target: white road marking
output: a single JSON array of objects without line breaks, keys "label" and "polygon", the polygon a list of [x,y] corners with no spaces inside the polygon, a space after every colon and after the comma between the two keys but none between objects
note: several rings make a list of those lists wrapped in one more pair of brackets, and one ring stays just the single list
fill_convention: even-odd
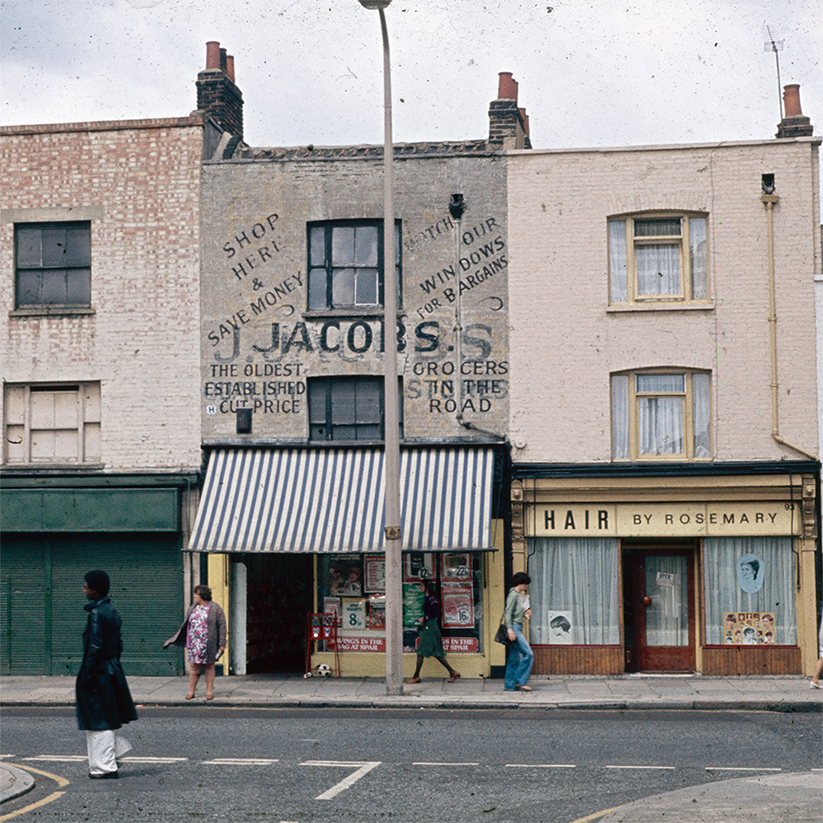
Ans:
[{"label": "white road marking", "polygon": [[334,761],[305,761],[299,764],[305,766],[328,767],[335,767],[356,768],[356,770],[346,778],[325,792],[317,796],[315,800],[324,800],[331,799],[344,790],[351,786],[371,770],[381,764],[381,761],[356,762]]},{"label": "white road marking", "polygon": [[606,765],[605,768],[610,769],[637,770],[673,770],[676,768],[672,766],[652,766],[648,765],[644,766],[640,765]]},{"label": "white road marking", "polygon": [[207,761],[203,761],[202,765],[271,765],[280,761],[277,759],[243,758],[219,758]]},{"label": "white road marking", "polygon": [[479,762],[413,762],[412,766],[424,766],[445,767],[468,766],[478,766]]},{"label": "white road marking", "polygon": [[119,758],[122,762],[139,763],[150,763],[161,764],[172,763],[185,762],[189,759],[185,757],[148,757],[130,756],[128,757]]},{"label": "white road marking", "polygon": [[505,764],[505,768],[576,768],[576,764]]},{"label": "white road marking", "polygon": [[40,755],[36,756],[23,758],[20,759],[27,761],[41,761],[64,762],[83,762],[87,760],[87,756],[77,755],[69,755],[65,756],[55,755]]},{"label": "white road marking", "polygon": [[707,771],[733,771],[756,772],[781,772],[782,768],[751,767],[725,767],[712,766],[704,768]]}]

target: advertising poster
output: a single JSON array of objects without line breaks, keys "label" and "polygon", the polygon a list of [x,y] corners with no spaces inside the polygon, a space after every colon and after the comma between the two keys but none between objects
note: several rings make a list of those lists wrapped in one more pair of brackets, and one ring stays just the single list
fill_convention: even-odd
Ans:
[{"label": "advertising poster", "polygon": [[368,599],[367,626],[369,630],[382,631],[386,629],[385,602],[385,595],[377,594],[371,594]]},{"label": "advertising poster", "polygon": [[350,598],[344,597],[341,604],[342,614],[342,625],[344,630],[358,630],[366,628],[366,602],[364,598]]},{"label": "advertising poster", "polygon": [[547,620],[549,627],[549,638],[548,643],[554,645],[561,645],[572,644],[572,634],[571,630],[572,626],[570,612],[565,611],[547,611]]},{"label": "advertising poster", "polygon": [[416,629],[418,625],[418,621],[423,615],[423,595],[418,584],[412,583],[404,583],[403,588],[403,624],[405,628]]},{"label": "advertising poster", "polygon": [[339,628],[341,625],[341,602],[339,597],[325,597],[323,603],[323,614],[332,614],[336,615],[336,624]]},{"label": "advertising poster", "polygon": [[457,582],[467,583],[472,580],[472,556],[468,553],[460,552],[458,553],[444,553],[442,558],[441,579],[442,582],[459,583]]},{"label": "advertising poster", "polygon": [[385,592],[385,555],[377,555],[372,557],[367,556],[364,561],[365,569],[365,593],[378,593]]},{"label": "advertising poster", "polygon": [[775,614],[771,612],[724,612],[724,645],[772,645],[776,643],[775,634]]},{"label": "advertising poster", "polygon": [[423,579],[432,579],[434,576],[434,555],[430,553],[416,552],[404,552],[404,582],[410,582],[419,581]]},{"label": "advertising poster", "polygon": [[441,622],[444,629],[456,629],[473,628],[475,624],[473,593],[471,585],[450,584],[444,583],[442,587],[442,613]]}]

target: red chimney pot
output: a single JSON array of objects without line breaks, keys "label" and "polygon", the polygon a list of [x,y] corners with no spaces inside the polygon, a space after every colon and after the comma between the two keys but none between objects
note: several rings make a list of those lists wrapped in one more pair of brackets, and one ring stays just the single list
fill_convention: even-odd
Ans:
[{"label": "red chimney pot", "polygon": [[235,82],[234,59],[233,55],[227,55],[227,64],[226,73],[229,79],[233,82]]},{"label": "red chimney pot", "polygon": [[206,70],[216,69],[220,69],[220,44],[216,41],[208,41],[206,44]]},{"label": "red chimney pot", "polygon": [[499,72],[498,99],[509,99],[517,101],[518,85],[514,79],[511,72]]},{"label": "red chimney pot", "polygon": [[785,117],[802,116],[802,112],[801,107],[799,91],[800,87],[798,83],[784,86],[783,96]]}]

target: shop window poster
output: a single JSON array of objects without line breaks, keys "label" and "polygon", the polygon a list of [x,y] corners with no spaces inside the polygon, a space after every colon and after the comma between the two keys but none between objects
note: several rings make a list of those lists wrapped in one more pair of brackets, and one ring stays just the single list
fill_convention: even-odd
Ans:
[{"label": "shop window poster", "polygon": [[369,630],[376,631],[384,631],[386,627],[385,604],[385,594],[371,594],[368,598],[367,626]]},{"label": "shop window poster", "polygon": [[385,592],[385,555],[377,555],[379,556],[366,557],[364,562],[365,568],[365,577],[364,584],[366,593],[378,593]]},{"label": "shop window poster", "polygon": [[341,627],[341,602],[339,597],[325,597],[323,603],[323,613],[337,616],[336,617],[336,625]]},{"label": "shop window poster", "polygon": [[473,593],[471,585],[443,584],[441,593],[442,605],[441,621],[443,629],[458,629],[473,628],[475,624]]},{"label": "shop window poster", "polygon": [[410,628],[417,629],[419,618],[423,617],[423,604],[424,598],[418,583],[404,583],[403,588],[403,624],[405,628]]},{"label": "shop window poster", "polygon": [[351,630],[361,630],[366,628],[366,602],[364,598],[352,598],[344,597],[341,602],[342,622],[344,629]]},{"label": "shop window poster", "polygon": [[552,645],[563,645],[572,644],[572,625],[571,616],[568,611],[547,611],[547,615],[546,619],[549,629],[549,638],[548,643]]},{"label": "shop window poster", "polygon": [[419,581],[423,579],[432,579],[434,576],[434,555],[430,553],[418,552],[404,552],[404,582],[410,582]]},{"label": "shop window poster", "polygon": [[458,553],[444,553],[441,562],[441,582],[467,582],[472,580],[472,556],[468,553],[460,552]]},{"label": "shop window poster", "polygon": [[763,586],[765,570],[765,565],[763,559],[754,554],[745,554],[738,559],[737,564],[737,572],[738,582],[743,591],[747,593],[752,594],[759,592]]},{"label": "shop window poster", "polygon": [[773,612],[724,612],[724,645],[775,645],[775,616]]}]

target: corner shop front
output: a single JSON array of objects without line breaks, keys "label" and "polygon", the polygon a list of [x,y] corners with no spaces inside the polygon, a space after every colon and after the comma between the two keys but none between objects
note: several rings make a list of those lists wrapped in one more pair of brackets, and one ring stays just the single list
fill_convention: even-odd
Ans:
[{"label": "corner shop front", "polygon": [[[385,676],[385,605],[383,529],[383,451],[370,448],[217,449],[211,454],[197,518],[188,549],[207,555],[207,579],[217,601],[226,608],[229,624],[230,672],[240,674],[252,671],[300,671],[304,667],[307,613],[336,615],[340,672],[344,676]],[[464,447],[405,448],[401,455],[404,617],[404,649],[410,674],[413,666],[417,619],[423,601],[418,582],[426,576],[435,579],[443,608],[442,629],[445,649],[465,676],[489,676],[493,666],[504,666],[504,648],[490,642],[497,623],[485,615],[503,612],[503,551],[503,522],[492,519],[494,454],[491,448]],[[311,665],[335,662],[333,653],[321,649],[312,653]]]}]

